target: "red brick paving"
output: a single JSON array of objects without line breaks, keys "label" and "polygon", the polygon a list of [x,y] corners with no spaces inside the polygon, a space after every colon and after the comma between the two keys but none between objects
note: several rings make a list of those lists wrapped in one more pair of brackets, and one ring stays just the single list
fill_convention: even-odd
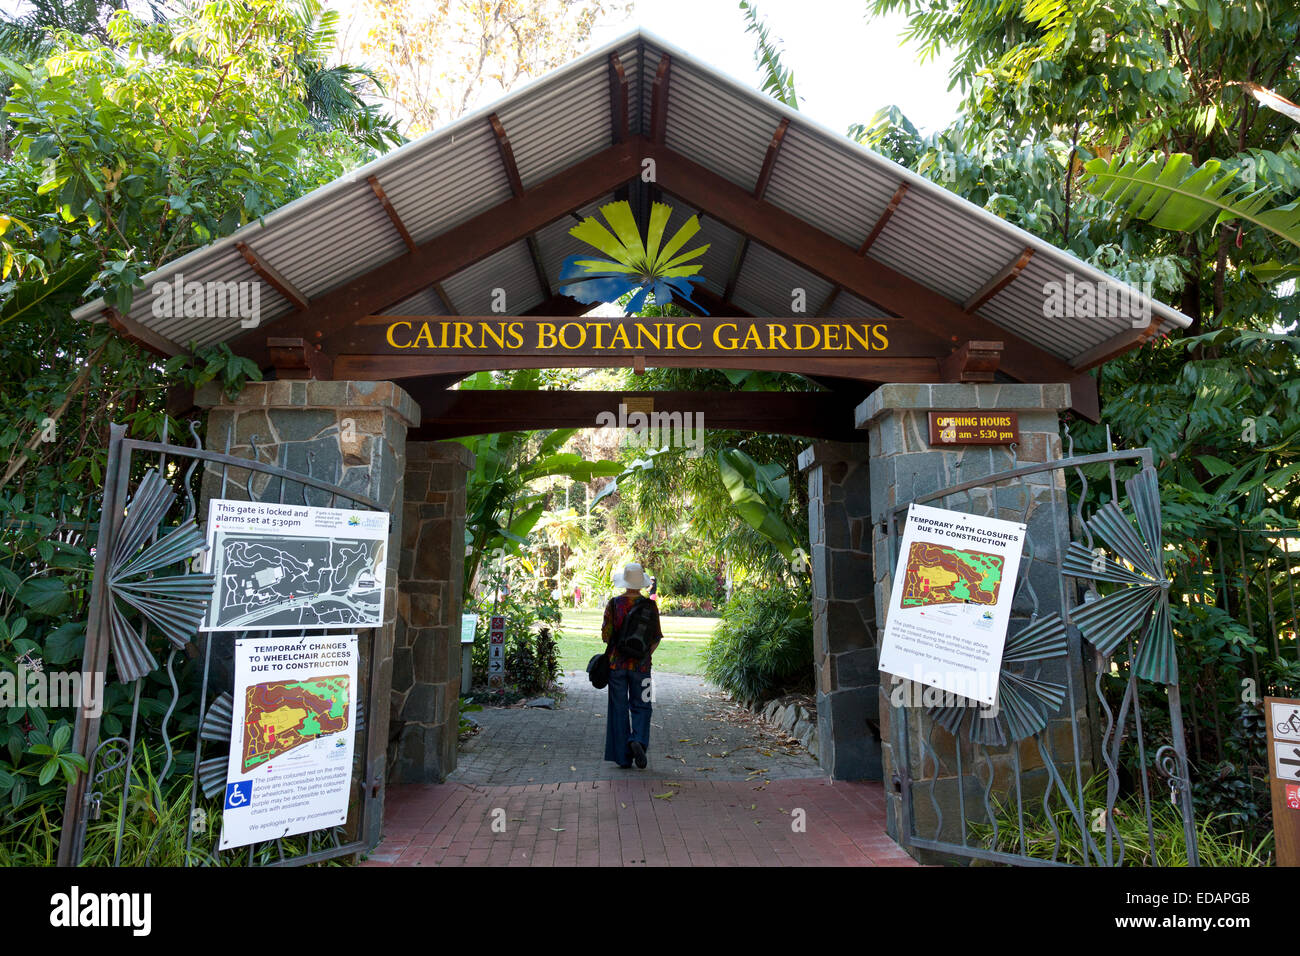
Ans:
[{"label": "red brick paving", "polygon": [[[734,780],[666,781],[630,776],[626,780],[495,786],[456,783],[392,786],[386,798],[384,838],[363,866],[445,866],[478,865],[545,866],[807,866],[811,865],[900,866],[917,865],[886,835],[884,796],[880,783],[833,782],[821,777],[754,781]],[[795,830],[796,810],[804,810],[802,832]]]}]

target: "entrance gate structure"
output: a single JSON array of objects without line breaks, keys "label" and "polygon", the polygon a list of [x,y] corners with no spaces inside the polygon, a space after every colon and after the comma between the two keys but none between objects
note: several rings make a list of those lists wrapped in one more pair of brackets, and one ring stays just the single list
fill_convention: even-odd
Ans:
[{"label": "entrance gate structure", "polygon": [[[1059,250],[639,30],[154,272],[129,309],[92,301],[77,316],[104,322],[161,356],[220,342],[258,363],[268,378],[231,399],[209,387],[174,402],[174,413],[208,408],[207,446],[337,485],[357,500],[370,498],[391,514],[390,622],[376,632],[363,665],[371,675],[364,840],[377,840],[385,783],[441,780],[454,767],[465,480],[471,462],[457,436],[524,428],[597,427],[600,413],[652,401],[654,412],[702,414],[705,428],[785,433],[811,439],[801,465],[808,474],[820,760],[839,779],[899,779],[891,824],[900,840],[920,848],[916,791],[931,759],[898,746],[898,727],[876,664],[882,584],[892,562],[887,531],[899,505],[963,482],[950,470],[984,457],[986,477],[1005,448],[964,453],[930,446],[910,422],[927,409],[1014,408],[1022,413],[1021,463],[1055,460],[1060,412],[1098,419],[1096,365],[1190,320]],[[647,320],[599,317],[563,291],[564,263],[590,251],[569,230],[604,206],[626,202],[642,236],[669,205],[670,230],[694,216],[701,269],[680,315]],[[808,392],[526,392],[458,390],[455,383],[480,370],[595,366],[643,369],[647,366],[796,373],[808,380]],[[206,283],[261,282],[260,315],[231,317],[203,305]],[[160,314],[149,288],[162,283],[183,291],[187,306]],[[1091,289],[1095,314],[1050,305],[1066,290]],[[1074,605],[1047,606],[1039,557],[1029,573],[1046,615]],[[91,734],[77,744],[87,756],[97,743]]]}]

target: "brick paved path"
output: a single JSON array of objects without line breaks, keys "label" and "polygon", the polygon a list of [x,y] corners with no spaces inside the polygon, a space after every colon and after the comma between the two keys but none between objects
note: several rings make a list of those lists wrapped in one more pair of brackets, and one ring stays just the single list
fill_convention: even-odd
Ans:
[{"label": "brick paved path", "polygon": [[363,866],[484,865],[912,865],[912,861],[884,832],[884,795],[879,783],[830,782],[806,751],[764,731],[700,678],[657,674],[648,769],[624,770],[602,760],[606,695],[577,674],[566,675],[567,696],[555,710],[489,708],[475,715],[484,729],[463,748],[457,769],[445,784],[403,785],[388,788],[383,840]]},{"label": "brick paved path", "polygon": [[[778,746],[783,738],[756,735],[753,721],[718,690],[697,677],[665,673],[653,675],[654,698],[647,769],[629,771],[603,760],[607,698],[607,691],[593,689],[584,673],[565,674],[565,696],[553,711],[539,708],[487,708],[472,715],[484,729],[461,746],[457,768],[448,778],[451,783],[506,785],[623,779],[631,772],[671,779],[744,779],[760,769],[770,778],[822,776],[818,761],[801,747]],[[717,715],[728,715],[738,722],[731,724]]]}]

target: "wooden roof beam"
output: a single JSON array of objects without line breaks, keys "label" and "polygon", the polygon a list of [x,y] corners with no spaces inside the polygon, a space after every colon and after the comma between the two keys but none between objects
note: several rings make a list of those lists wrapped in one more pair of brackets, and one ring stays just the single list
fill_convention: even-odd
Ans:
[{"label": "wooden roof beam", "polygon": [[[937,359],[930,357],[867,357],[847,359],[841,357],[780,354],[757,356],[701,356],[668,353],[644,357],[648,367],[665,367],[754,370],[828,376],[874,382],[925,383],[941,382]],[[592,355],[551,354],[547,355],[466,355],[426,354],[416,355],[343,353],[334,358],[333,372],[336,379],[382,381],[450,373],[469,375],[476,371],[528,368],[592,367]]]},{"label": "wooden roof beam", "polygon": [[665,141],[671,62],[670,56],[665,52],[660,58],[652,86],[652,94],[650,124],[650,141],[661,146]]},{"label": "wooden roof beam", "polygon": [[972,296],[966,302],[963,306],[964,311],[973,313],[995,296],[1018,277],[1034,254],[1034,250],[1026,246],[1014,262],[1010,263],[996,274],[987,282]]},{"label": "wooden roof beam", "polygon": [[236,248],[254,271],[283,297],[293,304],[296,309],[301,310],[307,308],[308,298],[299,291],[282,275],[256,253],[245,242],[239,241],[235,243]]},{"label": "wooden roof beam", "polygon": [[998,368],[1004,343],[1000,341],[971,340],[966,342],[946,358],[940,360],[940,371],[944,381],[958,383],[983,382],[993,382]]},{"label": "wooden roof beam", "polygon": [[[866,257],[869,250],[878,238],[898,208],[909,187],[909,183],[902,183],[896,190],[886,208],[882,212],[858,250],[858,256]],[[814,314],[818,317],[824,317],[826,313],[833,304],[842,290],[839,285],[833,287]]]},{"label": "wooden roof beam", "polygon": [[[523,197],[524,188],[509,139],[497,114],[493,113],[487,118],[493,131],[498,149],[512,192],[516,198]],[[535,236],[530,233],[525,240],[536,277],[545,297],[550,298],[553,293],[544,267],[539,244]]]},{"label": "wooden roof beam", "polygon": [[[789,118],[783,118],[775,131],[767,149],[752,195],[756,199],[763,198],[790,123]],[[724,289],[723,301],[730,303],[749,248],[749,238],[742,237],[733,260]]]},{"label": "wooden roof beam", "polygon": [[168,338],[136,321],[129,316],[113,307],[106,307],[100,312],[106,322],[120,335],[134,344],[158,356],[166,358],[188,352],[184,347]]},{"label": "wooden roof beam", "polygon": [[1134,348],[1144,345],[1158,334],[1160,323],[1153,315],[1145,327],[1124,330],[1083,353],[1073,360],[1072,364],[1078,371],[1087,371]]},{"label": "wooden roof beam", "polygon": [[903,182],[896,190],[886,208],[878,218],[872,229],[859,248],[857,254],[865,257],[899,207],[904,197],[910,188],[908,183]]},{"label": "wooden roof beam", "polygon": [[361,318],[375,314],[444,279],[603,196],[639,174],[641,158],[647,153],[644,141],[634,137],[625,143],[605,149],[465,222],[418,245],[414,250],[387,262],[310,301],[309,307],[266,324],[254,334],[245,333],[230,343],[233,350],[267,366],[266,336],[301,336],[314,343],[333,331],[345,330]]},{"label": "wooden roof beam", "polygon": [[1071,384],[1076,409],[1095,420],[1098,413],[1095,381],[1050,353],[965,310],[942,295],[879,262],[866,263],[857,251],[816,227],[763,200],[755,200],[747,191],[683,155],[663,147],[653,147],[659,182],[663,189],[695,208],[705,210],[740,233],[801,264],[848,291],[910,321],[916,326],[955,344],[963,339],[1002,340],[1006,346],[1000,368],[1012,377],[1025,382],[1053,381]]},{"label": "wooden roof beam", "polygon": [[507,179],[514,197],[519,197],[523,195],[524,189],[510,142],[497,113],[491,113],[488,118]]},{"label": "wooden roof beam", "polygon": [[408,436],[408,441],[432,440],[489,432],[558,427],[597,428],[598,416],[629,399],[652,402],[655,413],[700,413],[709,428],[785,433],[804,437],[853,441],[862,439],[854,424],[854,410],[861,400],[857,393],[821,392],[644,391],[460,391],[425,387],[422,379],[398,380],[421,406],[423,424]]},{"label": "wooden roof beam", "polygon": [[409,251],[413,251],[416,247],[415,241],[394,207],[376,176],[371,175],[367,177],[367,181],[382,207]]},{"label": "wooden roof beam", "polygon": [[620,57],[616,52],[609,55],[609,84],[612,142],[616,144],[626,141],[630,134],[628,81]]},{"label": "wooden roof beam", "polygon": [[301,337],[272,337],[266,342],[278,380],[308,379],[329,380],[332,376],[332,360],[317,346],[308,345]]},{"label": "wooden roof beam", "polygon": [[[367,177],[367,181],[393,225],[405,244],[408,252],[414,251],[417,245],[376,176],[372,175]],[[441,284],[434,282],[431,287],[447,311],[452,315],[459,314]]]}]

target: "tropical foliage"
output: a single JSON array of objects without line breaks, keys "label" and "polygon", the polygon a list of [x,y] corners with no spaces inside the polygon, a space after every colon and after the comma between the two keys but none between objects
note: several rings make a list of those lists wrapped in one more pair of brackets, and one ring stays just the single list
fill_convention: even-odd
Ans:
[{"label": "tropical foliage", "polygon": [[806,691],[812,688],[813,648],[809,589],[805,588],[741,589],[729,600],[706,651],[705,676],[740,700],[758,701],[790,691]]}]

